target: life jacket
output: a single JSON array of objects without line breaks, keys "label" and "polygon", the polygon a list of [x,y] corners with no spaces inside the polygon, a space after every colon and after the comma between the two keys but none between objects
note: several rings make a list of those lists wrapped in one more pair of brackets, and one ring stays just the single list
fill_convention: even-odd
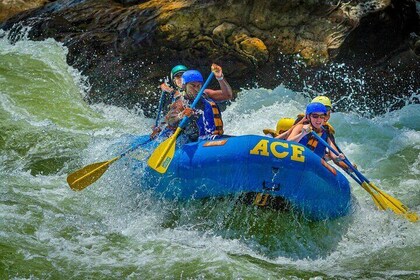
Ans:
[{"label": "life jacket", "polygon": [[333,135],[335,134],[335,130],[332,125],[328,122],[326,122],[323,126],[325,130],[326,130],[329,135]]},{"label": "life jacket", "polygon": [[[303,145],[304,145],[314,152],[317,155],[322,158],[324,157],[326,150],[326,146],[325,146],[321,143],[311,134],[307,134],[298,142]],[[327,141],[328,137],[328,133],[324,130],[323,131],[321,137],[323,140]]]},{"label": "life jacket", "polygon": [[212,135],[223,135],[224,131],[223,130],[223,123],[220,110],[217,104],[213,100],[208,97],[203,96],[201,99],[203,114],[198,118],[196,122],[199,130],[199,137],[202,137]]}]

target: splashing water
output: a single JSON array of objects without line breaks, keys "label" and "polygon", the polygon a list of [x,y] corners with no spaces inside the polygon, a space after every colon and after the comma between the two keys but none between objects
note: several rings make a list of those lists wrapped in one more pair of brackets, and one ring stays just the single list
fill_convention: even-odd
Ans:
[{"label": "splashing water", "polygon": [[[352,189],[359,206],[353,215],[332,221],[308,222],[292,215],[236,203],[235,198],[213,199],[186,202],[166,201],[144,190],[129,176],[129,166],[115,164],[99,181],[82,192],[72,192],[66,184],[66,174],[87,164],[112,158],[121,151],[109,150],[127,134],[148,134],[154,121],[137,112],[103,104],[87,105],[82,98],[90,86],[85,78],[66,63],[66,48],[53,40],[35,42],[25,39],[12,44],[3,36],[0,40],[0,183],[0,279],[93,278],[160,279],[164,278],[257,279],[302,278],[387,278],[412,279],[420,276],[420,223],[410,223],[390,212],[377,211],[369,195],[352,181]],[[404,108],[368,119],[349,111],[333,113],[331,121],[337,132],[337,142],[352,162],[357,163],[359,170],[384,190],[401,200],[413,210],[420,213],[420,155],[420,105],[407,103]],[[242,91],[223,113],[226,133],[231,135],[262,134],[262,128],[273,128],[280,117],[292,117],[303,111],[309,100],[306,94],[290,91],[281,85],[274,89],[256,88]]]}]

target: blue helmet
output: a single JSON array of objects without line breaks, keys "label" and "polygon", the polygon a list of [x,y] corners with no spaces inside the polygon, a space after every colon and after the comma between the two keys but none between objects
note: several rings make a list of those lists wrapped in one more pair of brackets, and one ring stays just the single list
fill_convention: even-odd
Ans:
[{"label": "blue helmet", "polygon": [[323,104],[319,102],[314,102],[309,104],[308,104],[306,108],[306,115],[309,115],[316,112],[327,114],[327,109],[324,104]]},{"label": "blue helmet", "polygon": [[182,76],[182,84],[185,85],[188,83],[193,82],[198,82],[203,83],[203,78],[200,72],[196,70],[189,70],[185,72],[184,72]]}]

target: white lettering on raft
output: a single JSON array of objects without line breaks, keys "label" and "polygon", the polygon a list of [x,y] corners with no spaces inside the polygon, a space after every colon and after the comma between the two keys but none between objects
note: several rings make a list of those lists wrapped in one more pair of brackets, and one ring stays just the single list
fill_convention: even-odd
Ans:
[{"label": "white lettering on raft", "polygon": [[288,157],[291,153],[290,159],[294,161],[303,162],[305,161],[305,156],[302,155],[305,149],[303,146],[301,146],[284,142],[272,142],[269,146],[269,140],[262,139],[256,144],[252,150],[250,150],[250,154],[255,155],[270,156],[270,152],[274,157],[281,159]]}]

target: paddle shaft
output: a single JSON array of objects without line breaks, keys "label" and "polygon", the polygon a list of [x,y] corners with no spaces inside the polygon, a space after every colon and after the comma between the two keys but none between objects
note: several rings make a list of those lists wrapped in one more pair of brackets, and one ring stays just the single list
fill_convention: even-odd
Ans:
[{"label": "paddle shaft", "polygon": [[139,147],[148,143],[154,139],[150,138],[146,141],[138,144],[134,146],[130,149],[122,154],[108,161],[95,163],[86,166],[72,173],[67,176],[67,181],[69,185],[72,190],[78,191],[82,190],[90,185],[96,181],[104,174],[111,164],[133,151]]},{"label": "paddle shaft", "polygon": [[[194,109],[195,107],[196,106],[208,85],[211,81],[215,73],[211,72],[206,81],[203,85],[200,90],[190,107],[190,108]],[[183,129],[187,123],[189,119],[189,117],[188,116],[184,116],[184,117],[179,125],[180,128]]]},{"label": "paddle shaft", "polygon": [[163,91],[162,90],[160,99],[159,103],[157,115],[155,124],[156,128],[159,124],[160,116],[164,101],[165,95],[165,91]]},{"label": "paddle shaft", "polygon": [[344,168],[342,168],[348,175],[360,185],[362,185],[363,182],[357,177],[348,170]]},{"label": "paddle shaft", "polygon": [[[359,179],[358,183],[361,184],[361,182],[366,182],[370,185],[370,181],[359,172],[351,163],[346,157],[343,161],[357,176]],[[313,136],[320,142],[332,151],[335,155],[339,156],[339,153],[333,148],[323,139],[319,136],[313,131],[312,132]]]},{"label": "paddle shaft", "polygon": [[128,150],[120,155],[119,157],[118,155],[118,159],[119,159],[125,156],[135,150],[141,146],[142,146],[152,141],[154,139],[150,137],[149,139],[144,142],[138,144],[133,146],[133,147]]},{"label": "paddle shaft", "polygon": [[[347,169],[346,168],[342,168],[348,175],[360,185],[362,185],[363,182]],[[342,151],[336,143],[334,135],[330,134],[332,135],[329,136],[331,140],[335,145],[339,153],[343,153]]]}]

